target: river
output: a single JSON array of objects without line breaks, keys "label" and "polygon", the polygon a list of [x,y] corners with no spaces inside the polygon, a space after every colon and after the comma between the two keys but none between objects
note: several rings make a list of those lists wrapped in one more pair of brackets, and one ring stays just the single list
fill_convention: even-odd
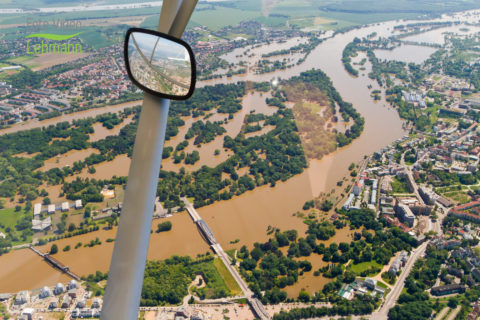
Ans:
[{"label": "river", "polygon": [[[369,85],[378,90],[378,85],[365,76],[354,78],[347,74],[341,62],[343,48],[356,37],[364,37],[376,31],[380,36],[387,36],[391,34],[394,25],[404,23],[397,21],[368,26],[342,34],[326,40],[313,50],[304,63],[284,71],[278,71],[273,74],[237,76],[227,79],[205,81],[199,85],[204,85],[242,80],[269,81],[274,77],[288,78],[308,69],[318,68],[326,72],[345,101],[352,102],[365,119],[365,128],[363,134],[350,145],[340,149],[320,160],[311,160],[309,168],[303,173],[273,187],[263,186],[227,201],[220,202],[199,209],[198,212],[214,232],[216,238],[226,250],[263,241],[269,238],[266,233],[269,226],[283,229],[297,229],[301,235],[307,229],[301,219],[293,215],[304,203],[320,193],[331,190],[344,176],[350,163],[361,161],[364,156],[380,149],[405,135],[398,113],[383,101],[375,103],[370,95]],[[162,259],[174,254],[194,256],[207,250],[205,242],[201,240],[195,227],[185,213],[172,216],[173,230],[160,235],[152,234],[148,258]],[[107,271],[113,243],[104,243],[92,248],[83,248],[64,253],[60,251],[58,258],[78,274],[87,274],[97,270]],[[27,275],[7,287],[3,285],[11,275],[0,268],[0,291],[17,290],[34,286],[36,282],[29,278],[50,279],[51,284],[59,279],[58,272],[51,268],[44,272]],[[320,277],[314,279],[313,271],[301,276],[301,282],[288,290],[289,296],[296,297],[299,289],[304,288],[311,293],[320,289],[326,280]],[[115,230],[109,230],[58,241],[60,250],[68,243],[86,242],[93,237],[98,236],[104,240],[109,237],[114,237]],[[13,252],[0,257],[0,264],[9,263],[13,269],[22,267],[24,260],[16,258],[22,253]],[[260,101],[260,95],[248,95],[244,100],[244,109]],[[350,233],[342,230],[330,241],[350,241]],[[173,146],[182,140],[186,129],[181,127],[179,135],[166,143]],[[125,167],[124,175],[128,174],[128,158],[123,157],[121,166]],[[238,130],[240,121],[235,118],[230,132]],[[175,170],[178,166],[166,161],[163,168]],[[213,154],[214,149],[221,144],[215,140],[209,153]],[[316,269],[322,265],[316,258],[312,258]],[[278,50],[275,44],[270,44],[271,51]],[[231,244],[234,239],[239,239],[239,243]],[[26,249],[19,252],[31,255]],[[110,166],[118,167],[114,160]],[[101,172],[97,167],[97,174],[103,176]],[[23,128],[27,128],[31,126],[28,122]],[[264,113],[266,106],[260,106]],[[63,121],[68,119],[62,118],[56,121]],[[244,113],[246,109],[237,115]]]}]

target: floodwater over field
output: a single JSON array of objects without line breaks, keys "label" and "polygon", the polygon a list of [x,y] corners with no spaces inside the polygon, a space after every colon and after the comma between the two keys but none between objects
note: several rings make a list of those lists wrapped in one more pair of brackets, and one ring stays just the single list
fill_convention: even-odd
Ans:
[{"label": "floodwater over field", "polygon": [[74,162],[81,161],[85,160],[85,158],[94,153],[98,154],[100,153],[97,149],[91,148],[81,150],[71,150],[65,153],[49,159],[44,161],[44,166],[38,169],[42,171],[47,171],[53,168],[62,168],[66,166],[72,167]]},{"label": "floodwater over field", "polygon": [[[320,160],[311,160],[308,170],[284,182],[277,183],[275,187],[263,186],[227,201],[220,202],[198,209],[199,214],[208,224],[223,247],[229,249],[268,240],[267,230],[269,226],[284,230],[297,229],[301,235],[307,228],[301,219],[293,215],[308,200],[322,192],[331,190],[344,176],[350,163],[362,160],[364,156],[378,150],[403,136],[402,122],[395,110],[387,106],[386,101],[374,102],[367,87],[372,84],[372,90],[380,88],[365,75],[355,79],[348,75],[342,65],[341,58],[344,47],[356,37],[364,37],[376,31],[379,36],[390,36],[394,26],[406,22],[387,22],[351,31],[326,40],[312,51],[304,63],[289,69],[270,74],[238,76],[201,82],[199,86],[240,80],[269,81],[276,76],[286,79],[312,68],[322,69],[331,79],[344,100],[352,103],[366,120],[364,133],[350,145],[340,149]],[[78,274],[87,274],[99,270],[107,271],[113,243],[107,243],[105,239],[114,238],[114,229],[57,241],[60,250],[56,257]],[[163,259],[173,255],[195,255],[207,251],[208,247],[185,212],[169,218],[173,225],[172,231],[159,234],[152,233],[149,251],[149,259]],[[58,272],[41,261],[34,263],[44,263],[47,269],[36,268],[39,272],[22,273],[15,282],[10,280],[10,270],[22,268],[30,253],[26,249],[5,254],[0,259],[0,292],[39,287],[41,281],[54,283],[59,276]],[[238,113],[225,127],[229,134],[238,133],[248,108],[259,108],[256,112],[276,111],[264,105],[264,97],[256,93],[245,97],[243,104],[245,110]],[[80,176],[103,178],[119,175],[127,175],[129,159],[124,154],[113,161],[97,165],[95,176],[83,171]],[[314,277],[310,271],[302,276],[298,284],[287,289],[290,296],[296,296],[302,287],[311,292],[321,289],[326,280],[320,277]],[[201,154],[201,164],[218,163],[219,159],[211,160],[215,148],[221,149],[220,160],[228,156],[221,147],[222,136],[205,145],[205,154]],[[24,127],[15,126],[0,132],[9,132],[71,119],[78,116],[74,114],[40,122],[27,123]],[[66,252],[62,250],[67,244],[86,243],[98,236],[103,243],[99,246],[74,249]],[[186,119],[186,125],[180,129],[178,136],[171,139],[166,145],[175,146],[184,139],[187,128],[196,120]],[[350,241],[350,233],[339,230],[332,242]],[[323,265],[314,255],[311,260],[315,270]],[[104,109],[95,109],[81,113],[80,117],[94,116],[86,113],[99,112]],[[164,168],[174,170],[179,167],[165,160]],[[214,115],[208,118],[212,121],[223,120],[225,115]],[[268,52],[278,50],[280,46],[273,44],[268,47]],[[240,239],[238,244],[230,244],[234,239]],[[50,245],[40,248],[45,252]],[[134,101],[130,106],[140,104]],[[10,268],[3,268],[6,263]],[[161,221],[155,220],[154,225]]]},{"label": "floodwater over field", "polygon": [[103,126],[103,124],[98,122],[93,124],[94,133],[90,134],[90,139],[88,141],[93,142],[105,139],[107,136],[118,135],[123,127],[129,124],[133,121],[133,115],[131,115],[124,119],[123,122],[115,126],[111,129],[107,129],[107,128]]},{"label": "floodwater over field", "polygon": [[445,44],[445,35],[451,33],[458,35],[466,36],[470,36],[476,34],[480,31],[480,27],[476,26],[459,25],[457,26],[448,27],[444,28],[440,28],[426,32],[402,38],[402,40],[420,43],[438,44],[441,45]]},{"label": "floodwater over field", "polygon": [[[312,265],[312,270],[303,274],[304,275],[299,276],[298,281],[294,285],[286,287],[285,290],[290,298],[297,298],[300,291],[303,290],[307,291],[311,295],[315,293],[327,283],[331,281],[331,279],[326,278],[321,275],[319,276],[314,276],[313,272],[329,264],[329,262],[325,262],[322,255],[312,254],[308,259]],[[335,236],[326,241],[322,241],[327,248],[332,242],[338,243],[343,242],[350,242],[354,239],[352,239],[354,231],[351,230],[347,227],[340,230],[336,230]],[[300,258],[297,260],[303,260],[306,258]]]},{"label": "floodwater over field", "polygon": [[412,63],[421,64],[431,56],[437,49],[431,47],[412,45],[402,45],[392,50],[375,50],[374,52],[377,58],[381,60],[391,60],[402,61],[408,63]]},{"label": "floodwater over field", "polygon": [[[234,154],[232,151],[223,149],[223,143],[225,135],[235,138],[240,132],[246,116],[252,112],[258,113],[262,113],[266,115],[271,115],[276,112],[277,108],[268,106],[264,100],[272,95],[258,92],[252,92],[243,97],[242,104],[242,110],[234,114],[234,118],[224,125],[226,133],[217,137],[212,141],[198,147],[193,144],[194,138],[189,140],[189,144],[184,150],[185,153],[190,153],[195,150],[199,151],[200,160],[192,165],[186,165],[182,163],[175,164],[172,158],[162,160],[162,170],[173,171],[178,172],[182,166],[188,171],[194,171],[205,165],[213,167],[224,161]],[[185,126],[179,128],[179,133],[168,141],[166,141],[165,146],[170,146],[174,148],[185,139],[185,135],[194,121],[208,121],[213,122],[228,119],[228,114],[213,113],[208,119],[198,118],[194,119],[190,118],[185,118]],[[216,156],[214,154],[216,149],[220,150],[220,154]]]}]

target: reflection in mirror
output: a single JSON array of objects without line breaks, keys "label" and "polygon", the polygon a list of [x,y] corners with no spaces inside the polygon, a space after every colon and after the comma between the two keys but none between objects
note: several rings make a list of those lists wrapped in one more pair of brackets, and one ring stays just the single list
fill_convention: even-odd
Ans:
[{"label": "reflection in mirror", "polygon": [[149,89],[159,93],[175,96],[186,96],[190,89],[192,77],[192,70],[190,56],[187,50],[182,44],[150,34],[138,32],[132,32],[128,40],[128,56],[131,73],[137,82]]}]

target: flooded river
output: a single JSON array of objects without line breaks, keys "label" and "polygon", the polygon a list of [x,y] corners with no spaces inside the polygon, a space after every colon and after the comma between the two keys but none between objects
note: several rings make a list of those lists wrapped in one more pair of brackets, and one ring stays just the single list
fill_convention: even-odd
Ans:
[{"label": "flooded river", "polygon": [[[312,160],[308,169],[303,173],[273,187],[263,186],[227,201],[220,202],[198,209],[199,213],[213,231],[217,240],[227,249],[238,248],[244,244],[250,246],[255,242],[265,241],[268,237],[266,233],[269,226],[283,229],[297,229],[301,235],[307,229],[301,219],[293,215],[304,203],[320,193],[332,189],[344,176],[350,163],[360,161],[364,156],[380,149],[406,134],[402,128],[402,121],[395,110],[391,108],[383,101],[375,103],[367,86],[372,84],[372,89],[380,89],[365,75],[355,79],[347,74],[341,62],[343,48],[356,37],[364,37],[376,31],[379,36],[390,36],[394,25],[406,22],[388,22],[369,26],[330,38],[314,49],[303,64],[272,74],[237,76],[231,78],[206,81],[199,86],[225,82],[235,82],[240,80],[269,81],[275,76],[286,79],[312,68],[322,69],[332,79],[333,83],[345,101],[352,102],[365,119],[364,133],[350,145],[340,149],[320,160]],[[57,241],[60,249],[57,258],[70,267],[75,272],[83,276],[98,270],[107,271],[113,244],[104,242],[108,238],[114,238],[115,229]],[[172,231],[160,234],[152,233],[149,251],[149,259],[163,259],[173,255],[195,255],[207,251],[208,247],[199,235],[191,220],[184,212],[170,218],[173,224]],[[0,257],[0,292],[36,287],[47,282],[52,284],[62,278],[56,271],[45,264],[45,268],[38,267],[35,273],[22,272],[16,281],[11,280],[11,271],[26,267],[28,259],[36,260],[28,249],[9,253]],[[276,111],[264,105],[264,97],[257,93],[243,99],[243,109],[225,127],[229,134],[239,133],[244,117],[252,108],[264,113]],[[95,177],[106,178],[115,175],[128,175],[129,158],[121,155],[116,160],[97,165]],[[291,297],[297,297],[299,289],[304,288],[311,292],[321,289],[326,279],[314,277],[310,271],[300,278],[300,282],[287,290]],[[220,160],[213,157],[214,149],[221,149],[220,161],[230,156],[221,148],[223,137],[218,137],[207,145],[199,163],[186,169],[192,170],[203,164],[212,165]],[[91,248],[82,248],[63,253],[62,249],[66,244],[74,245],[79,242],[84,243],[98,237],[105,243]],[[27,123],[22,129],[68,120],[79,116],[75,114],[38,122]],[[187,125],[180,129],[178,136],[165,143],[173,147],[183,140],[187,129],[192,122],[200,119],[185,119]],[[350,241],[350,232],[340,230],[332,242]],[[177,170],[179,166],[164,160],[163,169]],[[315,270],[322,266],[322,261],[313,256],[312,261]],[[102,112],[96,109],[83,112],[81,117]],[[222,120],[226,115],[212,115],[211,121]],[[0,132],[11,132],[19,129],[15,126]],[[274,44],[269,46],[269,51],[279,50]],[[38,257],[33,265],[42,264]],[[93,176],[84,171],[81,176]],[[239,239],[239,243],[231,244],[234,239]],[[140,102],[131,102],[128,106],[136,105]],[[41,249],[47,250],[49,244]]]}]

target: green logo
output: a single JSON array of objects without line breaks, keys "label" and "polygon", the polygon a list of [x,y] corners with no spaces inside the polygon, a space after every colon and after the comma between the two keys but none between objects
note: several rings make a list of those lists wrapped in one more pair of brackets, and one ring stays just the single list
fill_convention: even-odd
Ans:
[{"label": "green logo", "polygon": [[60,41],[67,40],[76,36],[82,33],[83,32],[80,32],[75,34],[69,35],[60,35],[43,33],[39,33],[33,34],[26,36],[26,38],[34,38],[34,37],[38,38],[42,38],[50,40]]},{"label": "green logo", "polygon": [[[41,44],[37,44],[33,45],[33,51],[30,51],[30,40],[27,40],[27,54],[32,54],[59,53],[64,54],[79,53],[83,53],[82,47],[80,43],[73,44],[71,43],[67,44],[65,43],[61,44],[57,43],[52,43],[48,44],[43,42],[43,39]],[[69,35],[62,35],[43,33],[37,33],[26,36],[26,38],[39,38],[56,41],[61,41],[70,39],[77,36],[83,32],[78,33]]]}]

